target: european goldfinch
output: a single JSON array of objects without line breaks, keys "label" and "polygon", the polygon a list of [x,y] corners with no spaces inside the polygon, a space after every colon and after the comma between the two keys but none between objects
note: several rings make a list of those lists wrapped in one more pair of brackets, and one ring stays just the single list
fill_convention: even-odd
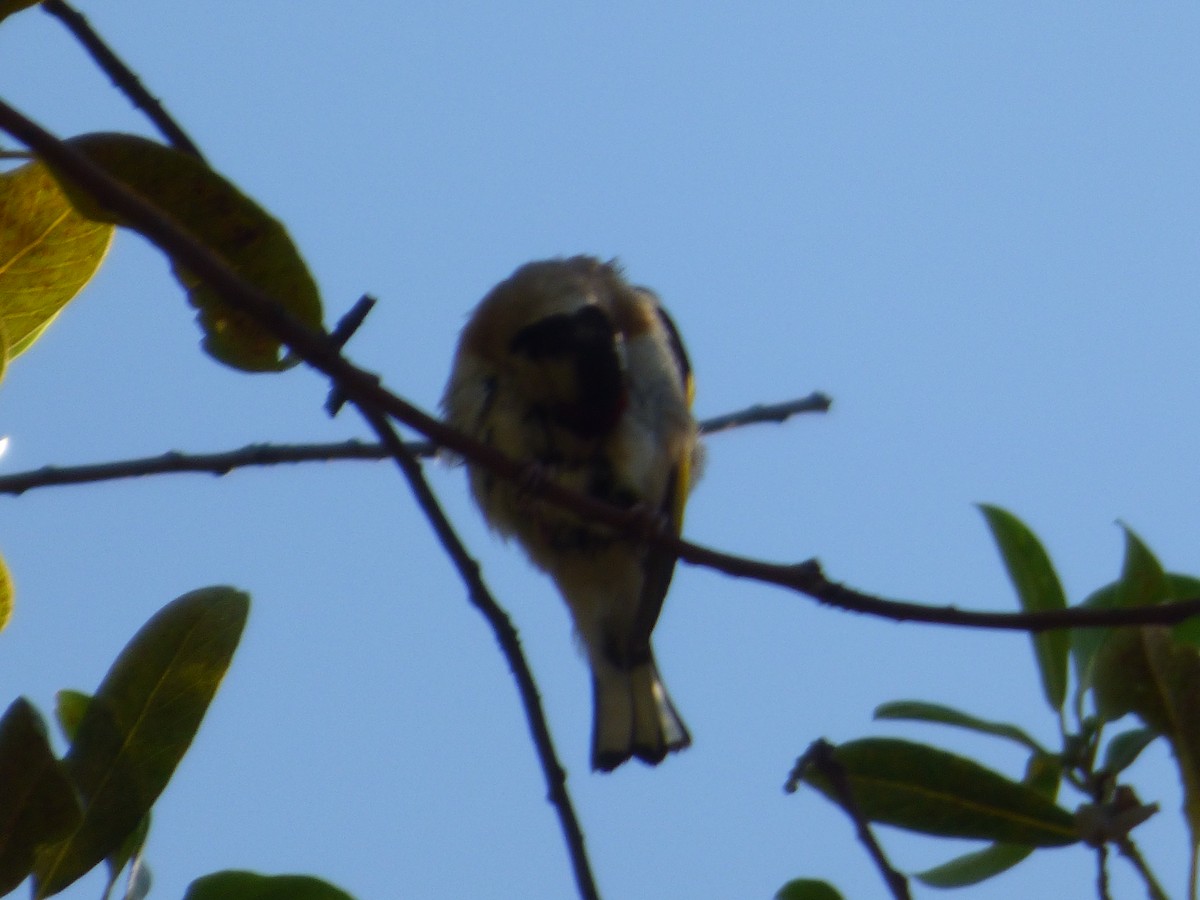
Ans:
[{"label": "european goldfinch", "polygon": [[[618,506],[661,512],[671,532],[678,534],[698,452],[697,428],[690,412],[693,377],[677,330],[651,291],[628,284],[615,264],[584,256],[528,263],[494,288],[474,311],[463,330],[442,406],[449,424],[517,460],[534,462],[546,479]],[[609,772],[633,756],[653,765],[690,744],[690,736],[660,680],[650,641],[676,564],[673,554],[588,522],[562,508],[534,500],[521,486],[468,464],[472,493],[491,526],[505,536],[516,536],[534,563],[552,576],[568,606],[591,668],[594,697],[592,768]]]}]

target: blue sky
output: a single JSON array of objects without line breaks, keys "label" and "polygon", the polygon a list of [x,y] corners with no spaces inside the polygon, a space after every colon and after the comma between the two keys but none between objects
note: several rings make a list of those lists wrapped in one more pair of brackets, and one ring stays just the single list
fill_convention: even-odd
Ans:
[{"label": "blue sky", "polygon": [[[670,307],[694,357],[700,416],[825,390],[836,400],[830,414],[716,436],[688,515],[687,536],[721,548],[783,562],[819,556],[831,577],[889,596],[992,610],[1012,607],[1012,594],[973,502],[994,502],[1017,512],[1044,538],[1073,601],[1116,576],[1124,520],[1176,570],[1200,573],[1196,334],[1200,334],[1199,9],[1194,4],[884,3],[591,4],[155,3],[79,4],[224,173],[286,223],[313,270],[333,318],[366,291],[382,301],[348,352],[426,409],[437,403],[464,315],[492,285],[528,259],[581,252],[617,257]],[[385,465],[343,463],[212,477],[190,476],[38,492],[0,503],[0,547],[18,584],[17,613],[0,640],[0,685],[48,709],[58,687],[94,688],[120,647],[158,606],[196,586],[231,582],[255,597],[244,644],[195,744],[158,806],[148,852],[160,897],[180,896],[190,879],[221,867],[319,874],[365,897],[569,897],[571,876],[506,666],[395,474]],[[683,566],[655,638],[663,671],[696,744],[654,771],[631,766],[608,778],[587,771],[591,692],[552,585],[482,526],[459,471],[434,465],[429,476],[523,635],[606,898],[767,897],[794,875],[828,877],[855,899],[887,896],[843,818],[818,796],[780,792],[792,760],[812,739],[895,733],[948,744],[1017,775],[1022,757],[992,741],[870,722],[876,704],[908,696],[950,703],[1054,739],[1025,637],[885,623],[823,609],[802,598]],[[189,312],[163,261],[137,237],[122,234],[97,279],[0,386],[0,432],[12,437],[5,470],[262,442],[334,440],[365,433],[352,415],[324,418],[322,380],[304,371],[247,378],[202,356]],[[0,25],[0,95],[62,135],[98,130],[151,131],[51,18],[33,9]],[[1136,834],[1172,894],[1182,891],[1186,845],[1170,754],[1156,747],[1130,774],[1164,810]],[[1084,896],[1093,888],[1094,858],[1075,848],[1040,855],[970,897]],[[884,830],[895,863],[914,871],[964,849]],[[1113,863],[1114,894],[1141,896],[1125,865]],[[96,896],[92,881],[66,896]]]}]

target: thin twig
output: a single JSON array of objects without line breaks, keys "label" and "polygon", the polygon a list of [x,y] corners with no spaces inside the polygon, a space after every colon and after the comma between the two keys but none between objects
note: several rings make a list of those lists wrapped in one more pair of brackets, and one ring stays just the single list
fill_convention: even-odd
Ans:
[{"label": "thin twig", "polygon": [[673,549],[686,562],[711,568],[736,577],[743,577],[797,591],[834,608],[899,621],[1038,633],[1057,629],[1112,627],[1154,624],[1175,624],[1200,614],[1200,598],[1133,608],[1104,608],[1074,607],[1058,610],[1010,613],[967,610],[952,606],[936,606],[881,597],[858,591],[827,579],[817,559],[791,564],[770,563],[732,555],[685,541],[655,536],[653,542]]},{"label": "thin twig", "polygon": [[833,401],[822,392],[814,392],[807,397],[782,403],[767,405],[758,404],[737,412],[711,418],[701,424],[701,433],[712,434],[728,429],[752,424],[768,422],[781,423],[796,414],[810,412],[827,412]]},{"label": "thin twig", "polygon": [[[557,760],[534,680],[520,650],[518,637],[503,611],[493,602],[478,572],[478,565],[467,555],[426,484],[416,462],[394,432],[388,419],[362,390],[363,383],[372,384],[372,376],[345,364],[346,369],[355,371],[348,382],[336,381],[337,386],[346,388],[346,396],[362,412],[388,452],[409,479],[413,491],[468,585],[471,599],[490,621],[518,682],[549,792],[560,820],[581,897],[585,900],[598,900],[599,896],[586,854],[583,835],[566,790],[565,773]],[[200,261],[196,273],[204,278],[210,266],[233,292],[248,291],[257,299],[256,309],[286,333],[292,333],[304,350],[322,360],[342,360],[330,335],[312,333],[295,321],[273,301],[253,288],[156,211],[138,198],[132,197],[141,213],[149,212],[161,228],[165,227],[184,249],[180,257]],[[0,101],[0,128],[15,122],[17,131],[34,137],[30,146],[43,155],[46,145],[65,150],[68,165],[77,165],[83,158]],[[116,183],[110,183],[111,197],[100,197],[102,202],[115,197],[118,204],[132,196]],[[107,176],[93,167],[92,175],[106,181]],[[27,139],[10,130],[23,141]]]},{"label": "thin twig", "polygon": [[495,600],[483,580],[478,563],[471,557],[448,520],[424,477],[421,466],[398,436],[387,418],[368,404],[355,404],[405,476],[422,510],[467,587],[469,600],[487,619],[514,676],[547,784],[550,799],[558,815],[567,846],[580,896],[586,900],[598,900],[599,896],[586,851],[584,836],[566,787],[566,774],[557,756],[535,680],[522,651],[518,635],[508,616]]},{"label": "thin twig", "polygon": [[1099,900],[1112,900],[1109,888],[1109,880],[1107,866],[1107,848],[1103,843],[1095,848],[1097,864],[1097,892]]},{"label": "thin twig", "polygon": [[[376,304],[375,298],[364,294],[356,303],[340,320],[330,336],[331,343],[341,350],[364,323],[367,316]],[[347,399],[339,386],[335,384],[331,389],[326,404],[326,409],[330,417],[336,417]]]},{"label": "thin twig", "polygon": [[95,31],[85,17],[62,0],[43,0],[41,5],[44,11],[60,20],[88,52],[96,63],[137,108],[141,109],[172,146],[199,159],[203,158],[198,148],[178,124],[166,111],[159,100],[149,93],[136,75],[115,53]]},{"label": "thin twig", "polygon": [[785,790],[790,793],[795,791],[809,768],[815,769],[826,781],[836,796],[837,804],[853,822],[857,836],[871,857],[893,896],[897,900],[912,900],[906,877],[892,866],[874,835],[855,798],[845,769],[835,756],[835,748],[822,738],[812,743],[797,761],[785,786]]},{"label": "thin twig", "polygon": [[[196,473],[222,476],[243,468],[314,462],[352,461],[378,461],[390,458],[391,454],[380,444],[352,440],[340,442],[296,444],[258,443],[233,450],[210,453],[188,453],[173,451],[154,456],[74,466],[47,466],[0,476],[0,495],[19,495],[34,489],[166,474]],[[738,426],[781,421],[775,416],[758,416],[758,410],[789,408],[793,413],[821,411],[812,401],[813,396],[768,407],[758,405],[700,422],[701,433],[712,433],[711,422],[720,423],[716,431],[726,431]],[[436,447],[431,441],[405,441],[407,453],[420,458],[432,458],[436,453]]]},{"label": "thin twig", "polygon": [[1142,878],[1146,885],[1147,895],[1151,900],[1169,900],[1168,895],[1159,883],[1135,844],[1130,837],[1126,836],[1113,841],[1119,853],[1130,862]]},{"label": "thin twig", "polygon": [[[19,495],[29,490],[46,487],[100,482],[135,477],[176,473],[204,473],[221,476],[241,468],[342,460],[384,460],[391,456],[380,444],[352,440],[336,443],[290,444],[256,444],[229,451],[203,454],[169,452],[156,456],[77,466],[51,466],[0,476],[0,494]],[[407,445],[410,452],[420,455],[431,453],[434,447],[428,442],[412,442]]]},{"label": "thin twig", "polygon": [[28,146],[107,208],[156,244],[175,262],[209,285],[226,303],[251,317],[309,365],[330,377],[356,405],[366,404],[424,434],[428,439],[506,479],[525,481],[531,495],[568,509],[589,520],[669,549],[686,562],[792,589],[832,606],[896,620],[1034,632],[1063,628],[1177,623],[1200,613],[1200,599],[1125,609],[1075,609],[1013,613],[979,612],[896,601],[865,594],[828,580],[815,559],[796,564],[766,563],[722,553],[660,532],[647,534],[643,512],[619,508],[570,490],[549,479],[530,479],[528,466],[453,429],[385,388],[375,375],[351,364],[330,344],[326,335],[313,332],[293,317],[270,296],[244,280],[222,260],[147,201],[125,188],[76,150],[0,101],[0,127]]}]

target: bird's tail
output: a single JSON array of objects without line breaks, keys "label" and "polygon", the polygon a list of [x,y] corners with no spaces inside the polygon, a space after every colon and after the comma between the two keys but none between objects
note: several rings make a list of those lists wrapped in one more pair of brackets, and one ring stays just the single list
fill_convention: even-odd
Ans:
[{"label": "bird's tail", "polygon": [[593,666],[595,712],[593,736],[592,765],[595,770],[611,771],[634,756],[651,765],[660,763],[670,753],[690,746],[691,737],[665,689],[652,657],[626,670],[606,662]]}]

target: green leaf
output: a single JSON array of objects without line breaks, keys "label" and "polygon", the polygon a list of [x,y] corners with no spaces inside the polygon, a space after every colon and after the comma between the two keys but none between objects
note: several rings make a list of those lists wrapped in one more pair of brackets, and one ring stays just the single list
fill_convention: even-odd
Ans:
[{"label": "green leaf", "polygon": [[[1138,606],[1172,600],[1200,598],[1200,579],[1179,573],[1164,573],[1162,566],[1136,534],[1123,526],[1126,546],[1121,578],[1117,581],[1097,589],[1080,604],[1085,608],[1102,609]],[[1090,628],[1071,630],[1071,651],[1077,675],[1078,691],[1076,706],[1082,713],[1084,696],[1092,687],[1096,654],[1111,634],[1113,629]],[[1200,646],[1200,617],[1194,617],[1174,626],[1173,634],[1182,641]]]},{"label": "green leaf", "polygon": [[1115,736],[1107,744],[1102,770],[1114,775],[1122,771],[1132,764],[1144,749],[1161,735],[1152,728],[1143,727],[1129,730]]},{"label": "green leaf", "polygon": [[[973,885],[1000,874],[1014,867],[1030,855],[1034,848],[1025,845],[994,843],[988,847],[962,855],[945,863],[914,875],[921,882],[935,888],[955,888]],[[1038,752],[1029,757],[1023,782],[1051,800],[1056,797],[1061,783],[1062,767],[1057,755]]]},{"label": "green leaf", "polygon": [[943,705],[918,701],[895,701],[879,705],[874,712],[874,718],[879,719],[922,721],[959,727],[1011,740],[1037,752],[1048,753],[1025,731],[1013,724],[984,720]]},{"label": "green leaf", "polygon": [[[1075,659],[1077,673],[1081,682],[1087,682],[1090,677],[1090,664],[1095,652],[1112,630],[1103,628],[1074,629],[1071,634],[1073,655]],[[1167,599],[1174,600],[1195,599],[1200,598],[1200,579],[1180,573],[1166,573]],[[1099,609],[1119,607],[1123,601],[1122,582],[1116,581],[1096,590],[1084,600],[1080,606]],[[1200,617],[1192,617],[1172,628],[1172,635],[1179,640],[1200,647]]]},{"label": "green leaf", "polygon": [[938,866],[913,874],[914,878],[931,887],[947,889],[971,886],[1000,874],[1014,867],[1032,854],[1034,847],[1012,844],[994,843],[980,850],[965,854]]},{"label": "green leaf", "polygon": [[44,164],[33,162],[0,175],[0,323],[5,335],[10,360],[27,349],[92,278],[108,250],[115,229],[111,225],[90,220],[77,212]]},{"label": "green leaf", "polygon": [[[1167,577],[1171,590],[1171,599],[1176,600],[1191,600],[1200,599],[1200,579],[1192,576],[1175,573],[1168,573]],[[1173,637],[1179,641],[1189,643],[1200,648],[1200,616],[1194,616],[1172,627]]]},{"label": "green leaf", "polygon": [[[1194,644],[1174,640],[1172,629],[1160,626],[1139,627],[1107,630],[1098,646],[1089,646],[1088,670],[1097,713],[1103,720],[1112,721],[1133,712],[1148,728],[1168,739],[1176,760],[1184,790],[1184,810],[1194,847],[1200,845],[1200,653]],[[1115,605],[1134,607],[1174,600],[1177,587],[1184,587],[1189,595],[1195,586],[1183,585],[1166,575],[1160,563],[1136,534],[1126,527],[1126,559],[1115,592]],[[1137,747],[1120,749],[1127,753]]]},{"label": "green leaf", "polygon": [[1173,641],[1169,629],[1161,627],[1115,629],[1096,655],[1094,666],[1094,693],[1099,714],[1110,722],[1132,712],[1153,731],[1164,736],[1170,742],[1184,786],[1185,810],[1195,843],[1200,837],[1200,654],[1193,646]]},{"label": "green leaf", "polygon": [[38,899],[58,892],[117,850],[150,810],[190,744],[227,669],[245,623],[249,601],[247,595],[228,587],[211,587],[181,596],[154,615],[122,651],[89,703],[64,765],[85,802],[83,823],[68,840],[39,850],[35,871]]},{"label": "green leaf", "polygon": [[299,875],[283,875],[269,876],[247,871],[223,871],[202,877],[192,882],[184,896],[184,900],[355,900],[349,894],[315,877]]},{"label": "green leaf", "polygon": [[0,0],[0,21],[17,12],[37,4],[41,0]]},{"label": "green leaf", "polygon": [[[195,157],[137,136],[118,134],[90,134],[68,141],[113,177],[163,211],[228,264],[247,281],[267,293],[301,323],[316,331],[322,329],[322,309],[317,287],[284,226],[233,185]],[[172,269],[188,295],[205,336],[203,346],[210,355],[229,366],[250,372],[283,370],[296,362],[284,355],[281,343],[247,316],[229,307],[192,273],[173,260]],[[127,225],[65,179],[62,185],[82,213],[98,219]],[[142,233],[149,241],[156,242],[155,234]]]},{"label": "green leaf", "polygon": [[49,746],[45,726],[39,714],[27,700],[20,698],[12,703],[0,720],[0,823],[0,894],[5,894],[17,887],[29,874],[33,866],[37,846],[45,842],[58,840],[71,833],[81,820],[81,813],[74,789]]},{"label": "green leaf", "polygon": [[69,744],[74,740],[91,699],[90,695],[76,690],[64,689],[57,692],[56,701],[55,716],[61,731]]},{"label": "green leaf", "polygon": [[[1023,610],[1029,612],[1060,610],[1066,608],[1065,594],[1047,553],[1033,532],[1015,516],[999,507],[981,504],[980,508],[1001,554]],[[1031,635],[1046,700],[1055,712],[1060,711],[1066,699],[1068,658],[1070,642],[1068,633],[1062,629]]]},{"label": "green leaf", "polygon": [[1124,608],[1147,606],[1160,603],[1170,598],[1170,586],[1164,569],[1155,555],[1134,531],[1126,526],[1122,525],[1126,538],[1126,554],[1119,584],[1120,599],[1118,605]]},{"label": "green leaf", "polygon": [[[1073,816],[1033,788],[1011,780],[975,762],[937,748],[896,739],[867,738],[835,747],[834,757],[844,769],[854,799],[866,819],[934,835],[969,838],[1036,846],[1060,846],[1078,841]],[[836,793],[818,768],[810,764],[802,779],[838,803]]]},{"label": "green leaf", "polygon": [[[1167,576],[1158,560],[1134,532],[1123,526],[1125,536],[1125,554],[1120,577],[1117,581],[1096,591],[1085,600],[1083,605],[1092,608],[1129,608],[1154,604],[1174,598],[1174,591],[1178,578]],[[1098,654],[1114,634],[1129,633],[1137,629],[1077,629],[1072,632],[1072,652],[1075,659],[1081,691],[1094,690]],[[1130,710],[1114,696],[1108,696],[1111,715],[1106,713],[1104,700],[1096,694],[1098,714],[1106,721],[1112,721]],[[1108,686],[1120,692],[1122,685],[1109,674]]]},{"label": "green leaf", "polygon": [[[57,692],[55,713],[61,730],[69,742],[73,742],[81,724],[91,699],[90,695],[79,691],[65,689]],[[107,897],[121,871],[129,861],[139,854],[143,847],[147,838],[151,820],[151,813],[147,812],[138,825],[115,851],[109,854],[105,859],[110,875]]]},{"label": "green leaf", "polygon": [[812,879],[796,879],[786,883],[776,894],[773,900],[843,900],[842,894],[826,882]]}]

